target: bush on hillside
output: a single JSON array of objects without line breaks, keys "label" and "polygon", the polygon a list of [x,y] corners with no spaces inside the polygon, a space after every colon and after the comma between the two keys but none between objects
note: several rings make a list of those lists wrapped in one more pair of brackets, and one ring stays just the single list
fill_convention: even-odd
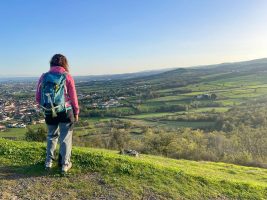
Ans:
[{"label": "bush on hillside", "polygon": [[31,128],[27,128],[27,131],[25,135],[25,139],[28,141],[34,141],[41,142],[46,141],[47,136],[47,132],[46,128],[42,127],[40,127],[36,130],[35,130]]}]

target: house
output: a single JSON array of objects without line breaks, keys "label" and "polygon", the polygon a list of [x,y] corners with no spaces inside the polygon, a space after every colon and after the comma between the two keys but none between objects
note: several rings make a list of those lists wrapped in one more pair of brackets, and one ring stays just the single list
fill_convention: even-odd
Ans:
[{"label": "house", "polygon": [[35,123],[41,124],[45,123],[45,119],[42,119],[38,121]]},{"label": "house", "polygon": [[26,125],[22,123],[20,123],[16,125],[16,128],[26,128]]},{"label": "house", "polygon": [[13,124],[8,124],[7,127],[10,128],[16,128],[17,124],[18,123],[11,123]]},{"label": "house", "polygon": [[5,131],[6,129],[6,127],[2,125],[0,125],[0,131]]},{"label": "house", "polygon": [[202,100],[207,99],[211,99],[211,95],[209,94],[203,94],[195,96],[195,98],[201,100],[199,99],[204,99]]},{"label": "house", "polygon": [[6,116],[4,116],[2,120],[4,121],[8,121],[12,119],[11,118]]},{"label": "house", "polygon": [[96,103],[92,103],[91,107],[93,108],[97,108],[98,104]]}]

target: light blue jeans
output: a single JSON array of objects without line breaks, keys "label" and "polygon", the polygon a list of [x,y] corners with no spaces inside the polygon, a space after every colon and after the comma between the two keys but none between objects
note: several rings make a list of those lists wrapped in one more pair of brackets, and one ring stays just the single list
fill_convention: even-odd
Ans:
[{"label": "light blue jeans", "polygon": [[72,146],[73,123],[60,123],[57,125],[47,125],[48,129],[47,144],[46,158],[46,162],[52,162],[52,160],[55,160],[55,154],[56,146],[58,142],[58,137],[59,139],[60,146],[59,153],[59,164],[62,165],[67,165],[71,162],[70,161]]}]

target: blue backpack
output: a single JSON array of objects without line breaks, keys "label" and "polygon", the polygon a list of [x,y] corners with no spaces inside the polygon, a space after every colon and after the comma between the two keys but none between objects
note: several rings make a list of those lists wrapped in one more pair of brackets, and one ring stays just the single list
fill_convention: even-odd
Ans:
[{"label": "blue backpack", "polygon": [[52,117],[57,117],[57,113],[64,111],[66,111],[65,101],[65,97],[64,93],[66,86],[66,74],[68,73],[54,73],[48,72],[44,74],[43,79],[41,85],[41,103],[40,105],[43,109],[46,115],[52,114]]}]

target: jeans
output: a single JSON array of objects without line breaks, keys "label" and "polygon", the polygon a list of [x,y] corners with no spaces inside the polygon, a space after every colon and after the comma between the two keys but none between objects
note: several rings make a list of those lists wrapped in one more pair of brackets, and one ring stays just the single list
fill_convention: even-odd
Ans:
[{"label": "jeans", "polygon": [[72,146],[73,123],[74,119],[72,109],[70,111],[62,113],[55,118],[53,118],[50,116],[46,116],[46,121],[48,129],[47,143],[46,158],[46,162],[52,162],[52,160],[55,160],[55,154],[56,146],[58,142],[58,138],[59,140],[60,145],[59,152],[59,165],[68,165],[70,162]]}]

